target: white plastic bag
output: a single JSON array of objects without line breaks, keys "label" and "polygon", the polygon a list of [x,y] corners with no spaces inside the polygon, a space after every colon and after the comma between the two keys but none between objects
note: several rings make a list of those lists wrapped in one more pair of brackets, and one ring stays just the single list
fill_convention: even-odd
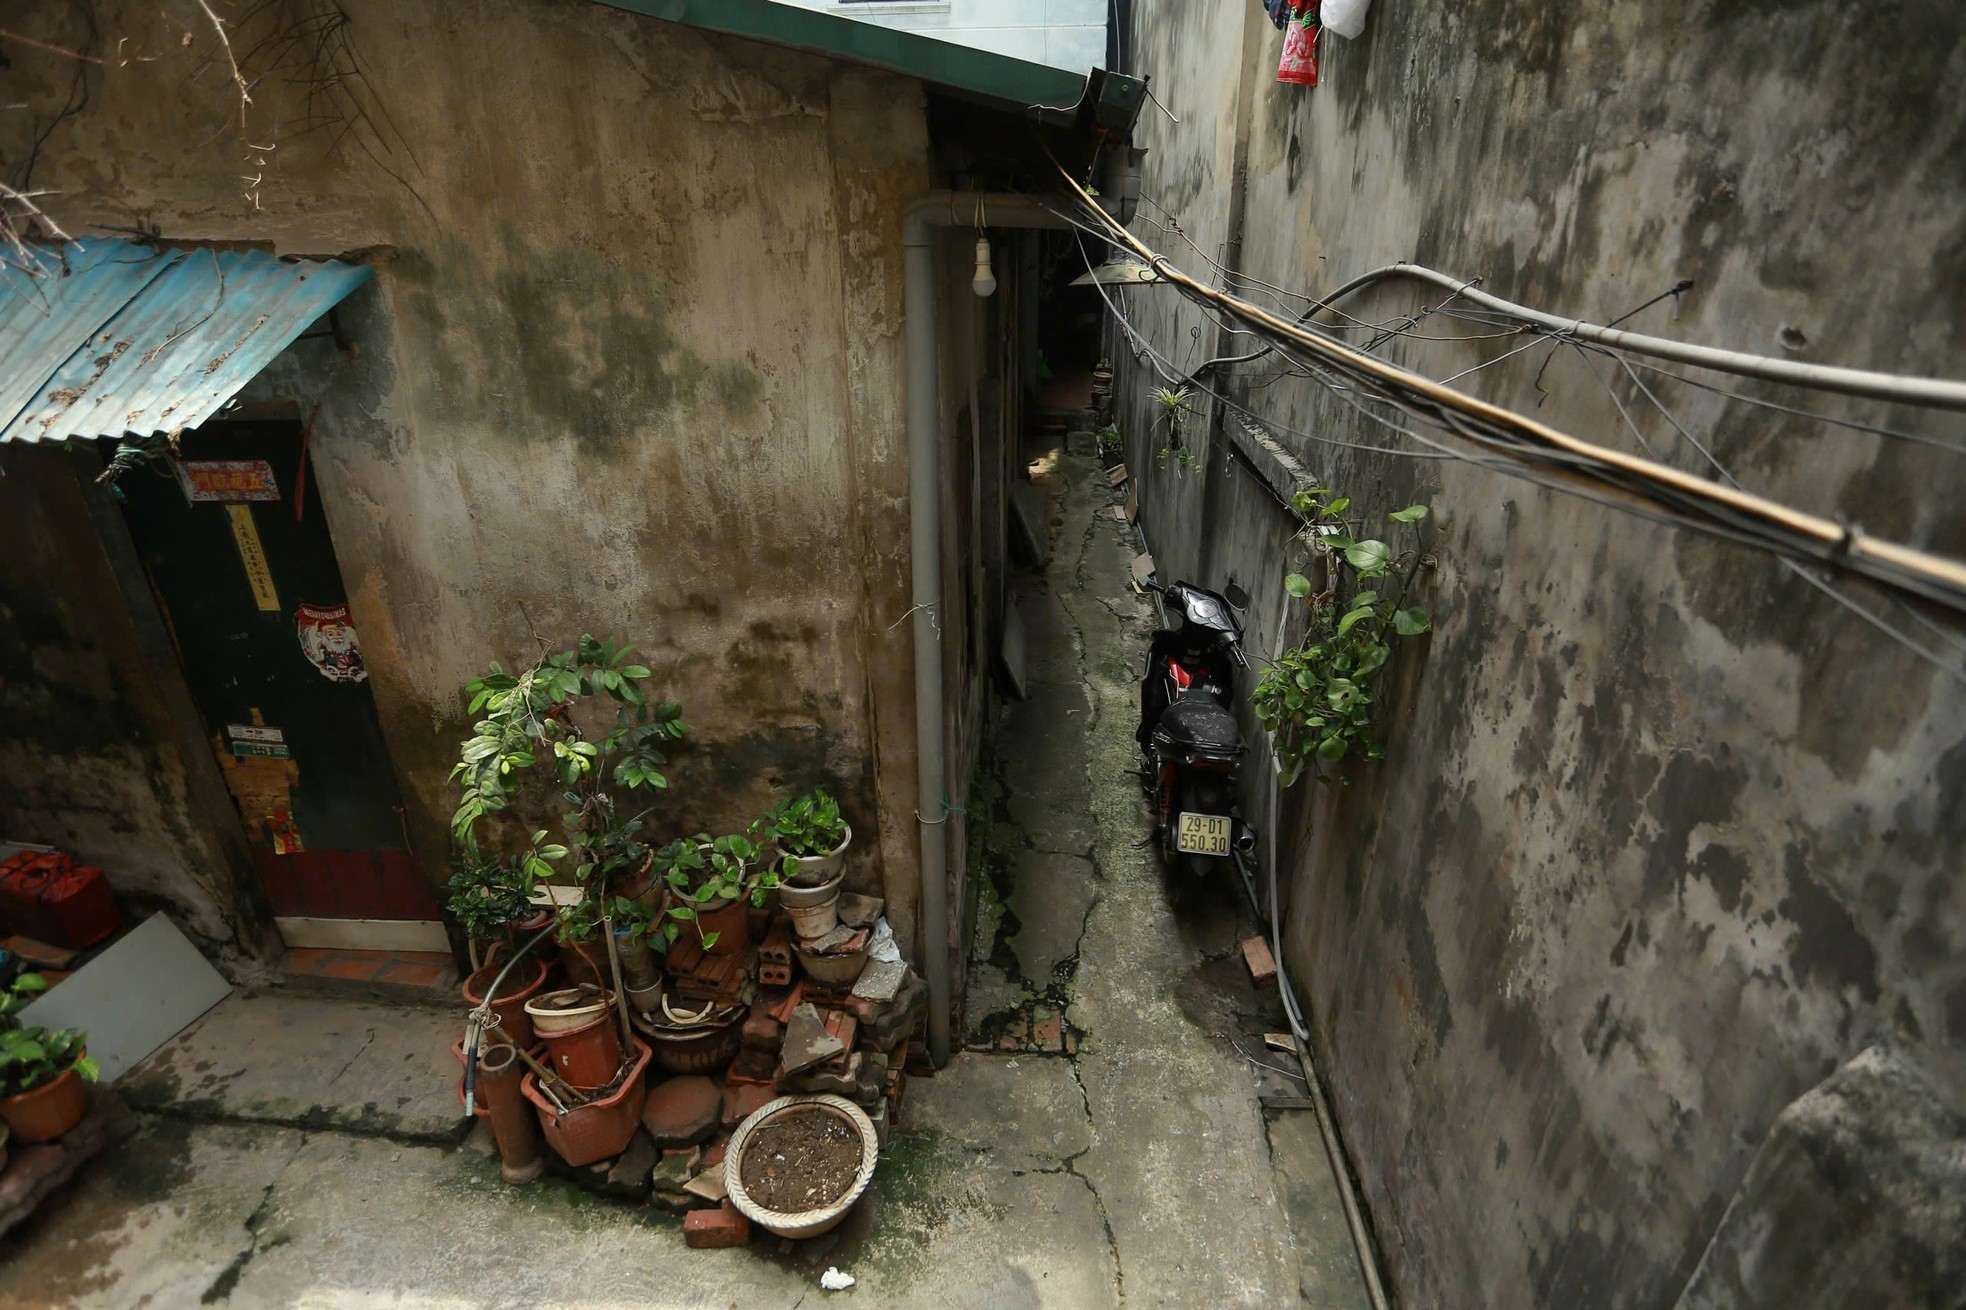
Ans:
[{"label": "white plastic bag", "polygon": [[866,948],[870,959],[885,962],[899,962],[902,957],[893,932],[883,915],[876,921]]},{"label": "white plastic bag", "polygon": [[1321,0],[1320,13],[1321,26],[1328,32],[1347,38],[1357,38],[1364,29],[1371,0]]}]

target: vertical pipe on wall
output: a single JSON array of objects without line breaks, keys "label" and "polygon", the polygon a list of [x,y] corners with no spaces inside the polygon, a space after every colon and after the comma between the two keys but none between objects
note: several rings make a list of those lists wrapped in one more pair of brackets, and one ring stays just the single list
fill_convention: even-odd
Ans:
[{"label": "vertical pipe on wall", "polygon": [[906,419],[910,469],[910,526],[917,752],[917,807],[921,877],[922,971],[929,990],[928,1019],[930,1056],[938,1067],[948,1059],[951,1041],[950,963],[953,945],[949,915],[946,827],[948,815],[941,609],[940,323],[936,250],[943,227],[967,226],[985,214],[990,228],[1066,228],[1066,219],[1026,195],[939,191],[924,194],[909,206],[903,222],[906,395]]},{"label": "vertical pipe on wall", "polygon": [[935,246],[939,229],[918,211],[904,220],[904,290],[907,430],[910,466],[910,527],[917,752],[917,809],[921,884],[922,962],[929,993],[928,1027],[931,1059],[938,1067],[947,1061],[950,1046],[948,915],[945,826],[947,815],[944,753],[942,652],[939,615],[941,592],[941,540],[939,430],[939,333]]}]

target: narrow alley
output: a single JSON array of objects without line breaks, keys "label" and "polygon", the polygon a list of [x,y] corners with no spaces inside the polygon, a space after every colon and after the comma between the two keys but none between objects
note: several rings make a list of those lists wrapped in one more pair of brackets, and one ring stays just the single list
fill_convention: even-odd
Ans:
[{"label": "narrow alley", "polygon": [[1037,452],[1053,508],[1049,565],[1020,585],[1030,633],[1029,699],[1011,702],[992,740],[984,879],[966,998],[966,1051],[911,1089],[866,1201],[833,1236],[732,1251],[684,1252],[677,1216],[639,1205],[632,1184],[609,1199],[552,1176],[523,1190],[498,1186],[496,1157],[462,1138],[451,1012],[352,1007],[271,993],[234,996],[126,1081],[128,1140],[18,1234],[0,1286],[3,1308],[213,1305],[248,1309],[378,1306],[790,1307],[814,1303],[818,1274],[834,1266],[854,1275],[859,1305],[1053,1308],[1312,1305],[1324,1310],[1366,1310],[1369,1304],[1321,1138],[1291,1058],[1262,1045],[1286,1021],[1274,992],[1255,989],[1235,945],[1252,927],[1236,883],[1178,886],[1160,868],[1132,767],[1137,660],[1153,624],[1152,600],[1128,588],[1129,532],[1083,431],[1067,449]]},{"label": "narrow alley", "polygon": [[824,1306],[1060,1310],[1966,1310],[1966,463],[1966,9],[1957,0],[1400,3],[1347,0],[15,0],[0,29],[0,918],[0,1310],[813,1310]]}]

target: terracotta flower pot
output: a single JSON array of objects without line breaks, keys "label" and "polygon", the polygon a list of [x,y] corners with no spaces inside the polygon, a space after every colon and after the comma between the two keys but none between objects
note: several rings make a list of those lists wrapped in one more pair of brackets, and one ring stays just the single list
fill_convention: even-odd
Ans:
[{"label": "terracotta flower pot", "polygon": [[[508,926],[508,933],[513,948],[520,948],[553,923],[553,915],[550,909],[539,908],[525,918],[513,920]],[[554,963],[558,953],[557,944],[549,935],[547,939],[536,944],[529,953],[532,958],[539,959],[550,967]]]},{"label": "terracotta flower pot", "polygon": [[[534,1041],[534,1027],[524,1005],[545,986],[549,970],[545,963],[533,958],[527,958],[514,967],[491,1006],[500,1021],[499,1029],[503,1039],[523,1049],[531,1047]],[[484,1003],[486,989],[491,987],[504,966],[494,959],[469,976],[461,985],[461,992],[468,1005],[475,1010]]]},{"label": "terracotta flower pot", "polygon": [[697,922],[702,935],[707,938],[713,933],[718,935],[714,944],[707,948],[709,953],[720,955],[739,954],[749,948],[750,940],[748,902],[741,898],[725,901],[714,908],[696,907]]},{"label": "terracotta flower pot", "polygon": [[638,1018],[633,1021],[637,1030],[647,1037],[657,1063],[670,1073],[717,1075],[736,1057],[741,1046],[745,1010],[737,1008],[729,1019],[719,1025],[682,1029],[659,1026],[645,1018]]},{"label": "terracotta flower pot", "polygon": [[636,1059],[616,1091],[604,1099],[574,1107],[561,1115],[539,1089],[537,1075],[529,1071],[523,1076],[521,1092],[534,1107],[548,1144],[571,1166],[583,1166],[619,1154],[629,1145],[640,1123],[647,1092],[645,1076],[652,1051],[639,1039],[635,1041]]},{"label": "terracotta flower pot", "polygon": [[614,1015],[602,1013],[584,1026],[566,1031],[541,1034],[548,1049],[547,1065],[572,1087],[584,1091],[600,1088],[613,1081],[621,1066],[621,1047]]},{"label": "terracotta flower pot", "polygon": [[11,1130],[13,1138],[22,1143],[42,1143],[58,1139],[76,1126],[86,1113],[86,1095],[84,1081],[72,1067],[41,1087],[0,1100],[0,1114]]},{"label": "terracotta flower pot", "polygon": [[867,952],[865,945],[855,951],[836,954],[817,954],[807,952],[801,942],[794,947],[801,966],[808,976],[823,987],[834,989],[850,988],[858,979],[866,964]]},{"label": "terracotta flower pot", "polygon": [[561,963],[570,985],[587,984],[606,989],[610,986],[605,943],[598,938],[588,940],[560,943]]}]

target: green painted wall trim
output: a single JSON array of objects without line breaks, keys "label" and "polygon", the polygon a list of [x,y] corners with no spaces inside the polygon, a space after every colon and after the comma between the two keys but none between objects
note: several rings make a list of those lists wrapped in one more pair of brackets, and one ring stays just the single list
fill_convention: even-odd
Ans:
[{"label": "green painted wall trim", "polygon": [[[913,33],[766,0],[598,0],[611,7],[693,27],[750,38],[888,69],[1025,110],[1040,108],[1054,112],[1043,117],[1071,117],[1087,94],[1088,76]],[[1120,101],[1136,112],[1141,99],[1139,80],[1107,72],[1102,102]]]}]

